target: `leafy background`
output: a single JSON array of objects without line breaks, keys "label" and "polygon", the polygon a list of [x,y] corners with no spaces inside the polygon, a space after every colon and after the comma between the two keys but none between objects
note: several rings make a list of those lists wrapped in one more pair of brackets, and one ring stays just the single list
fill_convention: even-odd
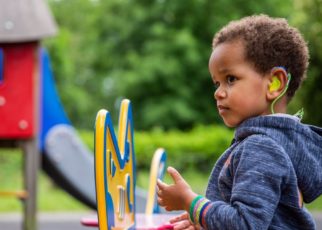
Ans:
[{"label": "leafy background", "polygon": [[311,63],[307,81],[290,106],[290,113],[294,113],[303,106],[306,113],[304,121],[322,126],[321,106],[322,102],[322,93],[320,89],[322,53],[321,41],[322,21],[322,0],[278,0],[262,1],[250,0],[246,2],[241,0],[180,0],[176,1],[166,0],[110,0],[106,1],[92,0],[48,0],[60,30],[58,35],[53,38],[45,40],[44,45],[49,49],[59,92],[68,114],[78,128],[92,128],[96,112],[101,108],[109,108],[116,123],[121,98],[130,98],[133,104],[135,125],[136,129],[147,130],[155,128],[188,130],[199,124],[222,123],[215,109],[213,97],[213,87],[208,71],[208,60],[211,50],[211,42],[214,34],[231,20],[235,20],[247,15],[264,13],[276,17],[285,17],[291,25],[298,27],[308,42],[311,55]]}]

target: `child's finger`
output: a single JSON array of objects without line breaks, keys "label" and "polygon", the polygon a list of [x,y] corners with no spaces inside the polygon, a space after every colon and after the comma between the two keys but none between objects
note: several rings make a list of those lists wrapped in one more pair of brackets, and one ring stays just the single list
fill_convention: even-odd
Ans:
[{"label": "child's finger", "polygon": [[182,220],[181,215],[179,216],[174,217],[169,220],[170,223],[173,224],[177,222]]},{"label": "child's finger", "polygon": [[175,183],[181,180],[183,180],[182,176],[180,174],[176,169],[172,167],[168,167],[167,171],[168,171],[169,174],[172,178]]},{"label": "child's finger", "polygon": [[157,203],[161,206],[163,207],[164,205],[163,199],[159,198],[157,198]]},{"label": "child's finger", "polygon": [[174,217],[169,220],[170,223],[174,223],[180,221],[189,219],[189,214],[186,212],[178,216],[176,216]]},{"label": "child's finger", "polygon": [[162,189],[161,190],[168,186],[168,185],[159,179],[157,181],[157,185],[158,189]]},{"label": "child's finger", "polygon": [[192,226],[189,220],[185,220],[178,222],[175,224],[174,225],[173,229],[176,230],[190,229],[194,229],[194,228],[193,224]]}]

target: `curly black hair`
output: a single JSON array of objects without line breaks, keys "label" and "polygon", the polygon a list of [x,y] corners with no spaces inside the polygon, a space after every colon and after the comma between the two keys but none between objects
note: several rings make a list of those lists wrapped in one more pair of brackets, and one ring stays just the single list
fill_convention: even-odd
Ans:
[{"label": "curly black hair", "polygon": [[231,22],[215,34],[212,45],[213,49],[225,42],[232,42],[240,39],[245,45],[245,58],[253,64],[258,72],[264,74],[268,73],[273,67],[282,66],[291,74],[292,78],[287,92],[287,96],[289,100],[293,97],[296,91],[306,77],[306,73],[308,66],[309,55],[307,45],[299,31],[295,28],[290,26],[286,20],[282,18],[273,18],[266,15],[254,15],[243,18],[240,20]]}]

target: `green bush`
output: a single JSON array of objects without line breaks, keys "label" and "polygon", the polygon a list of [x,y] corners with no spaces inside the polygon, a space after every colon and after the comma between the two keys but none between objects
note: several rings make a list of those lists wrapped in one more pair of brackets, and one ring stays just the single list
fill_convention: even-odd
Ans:
[{"label": "green bush", "polygon": [[[223,126],[197,126],[190,131],[177,131],[179,130],[164,131],[157,129],[148,132],[146,131],[134,131],[134,148],[136,156],[137,170],[149,170],[153,154],[157,148],[161,147],[165,149],[167,154],[167,164],[175,167],[179,170],[196,169],[202,172],[209,172],[216,161],[229,145],[233,136],[233,131]],[[93,140],[94,132],[89,132],[83,130],[79,132],[82,139],[89,148],[93,150]]]},{"label": "green bush", "polygon": [[195,169],[208,172],[221,154],[223,153],[230,143],[233,135],[232,131],[222,126],[198,126],[188,132],[174,130],[165,132],[160,130],[156,130],[149,132],[135,132],[134,139],[135,137],[135,149],[137,166],[138,170],[143,169],[149,169],[151,161],[154,152],[157,148],[161,147],[165,149],[167,154],[167,164],[175,167],[180,170]]}]

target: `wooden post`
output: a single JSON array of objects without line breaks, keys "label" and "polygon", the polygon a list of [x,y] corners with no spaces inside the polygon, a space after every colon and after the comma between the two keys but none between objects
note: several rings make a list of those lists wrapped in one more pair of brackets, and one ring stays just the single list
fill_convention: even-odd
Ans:
[{"label": "wooden post", "polygon": [[37,142],[37,138],[32,138],[30,139],[21,141],[21,147],[23,151],[24,157],[24,188],[28,195],[26,199],[23,200],[24,204],[24,208],[23,229],[26,230],[37,230],[37,190],[38,186],[37,181],[40,162],[40,154],[38,150]]},{"label": "wooden post", "polygon": [[34,88],[33,93],[33,113],[34,135],[30,138],[21,140],[21,147],[23,151],[24,157],[24,189],[27,191],[28,195],[27,199],[24,199],[24,209],[23,230],[37,230],[37,205],[38,177],[38,173],[40,166],[40,162],[41,155],[39,151],[38,141],[39,125],[39,107],[40,101],[39,97],[40,93],[40,75],[39,46],[37,42],[34,51],[34,64],[35,68],[33,72],[33,84]]},{"label": "wooden post", "polygon": [[2,192],[2,195],[15,196],[21,199],[23,203],[23,217],[22,230],[37,230],[37,207],[38,173],[40,166],[41,159],[41,155],[38,149],[38,142],[36,137],[22,140],[4,140],[0,139],[0,147],[11,148],[20,148],[23,153],[23,183],[24,191]]}]

